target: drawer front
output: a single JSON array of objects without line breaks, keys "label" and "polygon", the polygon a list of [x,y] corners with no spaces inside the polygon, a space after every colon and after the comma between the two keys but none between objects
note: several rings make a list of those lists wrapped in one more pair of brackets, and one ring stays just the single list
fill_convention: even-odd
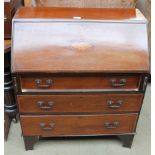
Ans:
[{"label": "drawer front", "polygon": [[56,91],[69,90],[69,89],[74,91],[78,89],[92,89],[90,90],[101,89],[120,90],[136,90],[139,88],[140,80],[140,76],[114,76],[94,77],[87,77],[84,76],[80,77],[23,77],[20,79],[22,92],[35,92],[52,91]]},{"label": "drawer front", "polygon": [[41,115],[37,116],[33,116],[31,115],[27,116],[21,115],[20,119],[23,133],[24,136],[41,136],[46,137],[53,136],[82,135],[97,135],[112,134],[127,133],[135,132],[135,128],[137,119],[137,115],[135,114],[128,114],[124,115],[46,115],[41,116]]},{"label": "drawer front", "polygon": [[98,94],[100,95],[92,94],[88,94],[84,95],[22,95],[17,96],[18,105],[20,113],[41,113],[62,112],[71,112],[100,112],[109,113],[113,112],[117,113],[122,112],[138,112],[140,109],[143,97],[143,94]]}]

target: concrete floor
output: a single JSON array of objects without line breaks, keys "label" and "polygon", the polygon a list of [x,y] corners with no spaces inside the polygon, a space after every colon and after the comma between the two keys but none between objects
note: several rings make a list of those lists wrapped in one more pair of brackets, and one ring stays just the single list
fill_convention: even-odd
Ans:
[{"label": "concrete floor", "polygon": [[150,99],[151,94],[150,85],[148,85],[145,97],[144,102],[139,120],[137,128],[137,134],[134,139],[133,144],[131,149],[126,148],[122,147],[122,142],[116,139],[98,139],[66,140],[41,140],[35,144],[34,149],[33,151],[25,151],[23,140],[21,135],[21,131],[20,124],[18,123],[16,124],[12,123],[8,139],[8,141],[4,143],[5,149],[5,155],[17,155],[15,154],[22,155],[151,155],[150,146],[151,127],[150,122],[151,122],[150,113],[151,106],[150,105],[151,100]]}]

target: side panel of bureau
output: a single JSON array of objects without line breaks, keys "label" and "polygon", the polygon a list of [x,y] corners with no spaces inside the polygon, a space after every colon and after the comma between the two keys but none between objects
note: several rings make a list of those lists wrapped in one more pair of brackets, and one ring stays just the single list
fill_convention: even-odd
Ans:
[{"label": "side panel of bureau", "polygon": [[41,113],[45,114],[55,112],[63,113],[68,112],[66,113],[79,112],[100,112],[109,113],[130,112],[137,112],[140,110],[142,102],[143,96],[143,94],[73,94],[69,95],[65,94],[67,95],[18,95],[17,98],[19,110],[22,113],[37,113],[35,114]]},{"label": "side panel of bureau", "polygon": [[137,119],[137,114],[132,114],[114,115],[110,114],[112,115],[40,115],[36,116],[30,115],[29,116],[23,115],[20,117],[23,134],[25,136],[37,136],[48,137],[53,136],[82,135],[98,135],[113,134],[117,134],[130,133],[135,132],[135,130]]}]

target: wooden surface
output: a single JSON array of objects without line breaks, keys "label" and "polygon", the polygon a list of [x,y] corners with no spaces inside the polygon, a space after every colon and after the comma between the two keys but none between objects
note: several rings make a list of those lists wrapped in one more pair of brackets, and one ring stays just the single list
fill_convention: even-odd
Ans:
[{"label": "wooden surface", "polygon": [[[135,131],[135,127],[137,119],[137,115],[135,114],[126,114],[122,115],[52,115],[44,115],[46,116],[40,115],[35,116],[31,115],[27,116],[21,115],[21,124],[24,137],[25,136],[38,136],[47,137],[52,136],[52,137],[56,136],[79,135],[99,135],[123,133],[130,133]],[[119,124],[115,129],[115,127],[111,129],[107,129],[104,124],[108,122],[108,123],[112,123],[116,121],[120,123]],[[40,123],[44,123],[47,130],[42,129],[42,127],[40,127]],[[51,123],[53,127],[49,127]],[[52,129],[47,129],[50,128]]]},{"label": "wooden surface", "polygon": [[11,5],[11,2],[5,2],[4,5],[4,37],[8,39],[12,38],[11,37],[11,29],[12,21],[12,17],[15,11],[15,9],[14,11]]},{"label": "wooden surface", "polygon": [[[21,84],[21,88],[22,92],[46,92],[52,90],[60,90],[65,89],[63,90],[76,89],[118,89],[135,89],[133,90],[139,89],[140,80],[140,76],[102,76],[96,77],[95,75],[93,76],[83,76],[82,78],[80,77],[57,77],[37,77],[39,76],[33,77],[22,77],[20,82]],[[119,85],[121,86],[113,86],[112,81],[113,80],[115,80],[114,84],[121,84]],[[42,81],[40,84],[38,84],[36,82],[37,78],[38,79]],[[120,85],[123,83],[121,81],[123,79],[125,79],[125,81],[124,85]],[[50,85],[49,83],[48,85],[47,80],[51,80],[52,82]],[[47,87],[40,87],[43,85],[47,85]]]},{"label": "wooden surface", "polygon": [[[110,113],[131,112],[137,112],[140,110],[142,102],[143,96],[143,94],[96,94],[78,95],[72,94],[70,95],[19,95],[17,96],[18,106],[21,113],[32,114],[30,113],[43,114],[47,114],[56,112],[59,113],[79,113],[83,112],[84,113],[88,112],[105,113]],[[114,102],[110,105],[109,103],[110,101]],[[42,102],[42,105],[38,104]],[[50,105],[51,102],[51,107]]]},{"label": "wooden surface", "polygon": [[10,52],[11,50],[11,40],[4,40],[4,53]]},{"label": "wooden surface", "polygon": [[[35,19],[26,19],[22,22],[21,16],[25,14],[23,17],[29,16],[24,13],[27,13],[31,10],[35,16],[39,17],[38,8],[32,9],[33,8],[27,9],[25,8],[20,10],[16,16],[16,20],[21,22],[14,21],[13,47],[12,66],[12,71],[14,72],[149,72],[149,57],[147,39],[147,31],[144,19],[135,18],[135,19],[117,22],[121,20],[108,21],[103,20],[93,21],[72,20],[59,22],[45,19],[38,23],[40,19],[36,19],[32,22]],[[82,11],[85,16],[89,15],[92,19],[101,17],[98,16],[98,10],[92,9],[91,13],[86,9],[75,9],[76,14],[72,14],[73,10],[67,11],[69,9],[61,9],[63,10],[72,16],[80,16]],[[115,12],[117,19],[121,18],[121,9],[110,9],[111,10],[106,9],[107,18],[109,17],[112,10],[112,15]],[[40,8],[44,13],[40,17],[46,16],[50,17],[51,13],[55,13],[55,9],[44,8]],[[100,9],[100,14],[104,13],[105,9]],[[30,33],[32,37],[28,37]],[[36,23],[37,21],[37,30],[36,27]]]},{"label": "wooden surface", "polygon": [[103,20],[107,19],[108,20],[115,20],[128,19],[133,18],[132,20],[137,18],[138,14],[136,14],[136,10],[132,8],[125,9],[123,8],[101,8],[96,9],[92,8],[84,8],[86,9],[80,8],[60,8],[54,7],[56,8],[46,7],[35,7],[37,8],[29,7],[24,7],[20,9],[19,9],[15,16],[15,18],[50,18],[58,19],[56,18],[64,19],[73,19],[73,17],[81,17],[81,19],[91,19],[95,20],[99,19]]},{"label": "wooden surface", "polygon": [[[147,82],[147,74],[149,66],[147,40],[146,19],[137,11],[132,9],[127,13],[121,9],[100,9],[100,13],[94,9],[70,9],[64,8],[61,12],[59,8],[42,8],[28,9],[24,8],[23,13],[29,10],[33,12],[31,15],[27,14],[22,17],[22,11],[19,11],[14,21],[14,25],[12,63],[12,69],[14,78],[14,83],[17,90],[17,97],[20,114],[21,127],[25,142],[26,149],[33,149],[34,141],[38,136],[45,137],[79,136],[120,135],[125,147],[131,147],[133,136],[136,131],[136,127]],[[135,15],[133,19],[130,16],[134,11]],[[111,106],[119,108],[112,111]],[[59,14],[55,15],[59,9]],[[38,15],[38,10],[42,14]],[[47,15],[46,19],[42,18]],[[81,20],[78,19],[81,15]]]},{"label": "wooden surface", "polygon": [[89,7],[98,8],[102,7],[100,8],[109,7],[107,8],[111,7],[114,8],[118,7],[116,8],[124,7],[126,8],[131,7],[135,7],[136,1],[138,0],[24,0],[25,4],[25,6],[43,6],[48,7],[46,6],[59,7]]},{"label": "wooden surface", "polygon": [[136,7],[140,9],[145,16],[149,22],[148,25],[149,43],[149,47],[151,50],[151,0],[73,0],[75,1],[71,0],[24,0],[25,6],[35,6],[33,7],[41,6],[48,7],[46,6],[55,7],[82,7],[91,8],[89,7],[96,8],[132,8]]},{"label": "wooden surface", "polygon": [[8,113],[4,113],[4,138],[6,142],[8,138],[8,137],[11,124],[12,119],[9,115]]},{"label": "wooden surface", "polygon": [[[81,17],[81,19],[104,20],[123,20],[128,19],[129,21],[130,17],[132,20],[138,20],[136,19],[141,17],[137,16],[140,14],[136,14],[136,10],[132,8],[124,9],[126,8],[100,8],[96,9],[92,8],[69,8],[45,7],[34,7],[36,8],[30,7],[23,7],[18,10],[14,18],[36,18],[42,18],[49,19],[47,18],[54,19],[73,19],[73,17]],[[145,19],[141,19],[139,20],[143,20]]]}]

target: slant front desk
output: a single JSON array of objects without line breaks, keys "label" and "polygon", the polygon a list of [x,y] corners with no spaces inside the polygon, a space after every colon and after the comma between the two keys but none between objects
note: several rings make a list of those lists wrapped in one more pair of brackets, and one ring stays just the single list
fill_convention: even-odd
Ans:
[{"label": "slant front desk", "polygon": [[121,139],[125,147],[131,147],[132,142],[136,131],[136,127],[142,104],[147,84],[149,69],[149,59],[147,33],[147,21],[139,11],[135,9],[97,9],[89,8],[85,9],[75,8],[20,8],[17,12],[13,20],[12,64],[12,72],[20,116],[20,121],[26,150],[33,149],[34,142],[41,137],[96,136],[105,136],[116,135]]}]

